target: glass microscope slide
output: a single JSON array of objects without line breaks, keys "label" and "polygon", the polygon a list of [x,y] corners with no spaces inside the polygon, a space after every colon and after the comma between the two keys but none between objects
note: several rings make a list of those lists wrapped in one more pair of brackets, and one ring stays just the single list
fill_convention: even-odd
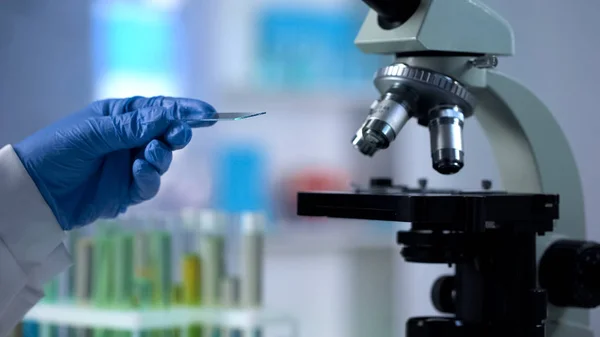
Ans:
[{"label": "glass microscope slide", "polygon": [[219,112],[212,116],[208,118],[194,118],[191,116],[182,120],[186,122],[192,127],[196,126],[195,123],[211,122],[222,121],[234,121],[246,119],[266,114],[266,112]]},{"label": "glass microscope slide", "polygon": [[217,113],[215,117],[208,119],[204,120],[211,121],[231,120],[232,121],[246,119],[266,114],[266,112],[262,111],[264,112],[251,112],[247,113],[237,112],[221,112]]}]

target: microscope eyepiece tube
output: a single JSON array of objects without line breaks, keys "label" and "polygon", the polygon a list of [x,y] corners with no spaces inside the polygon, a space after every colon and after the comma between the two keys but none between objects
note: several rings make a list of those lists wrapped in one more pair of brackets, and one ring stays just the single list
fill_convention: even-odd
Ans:
[{"label": "microscope eyepiece tube", "polygon": [[[356,134],[352,143],[360,152],[368,156],[372,156],[377,150],[388,148],[391,142],[394,141],[398,134],[411,117],[412,101],[411,103],[412,93],[404,91],[395,92],[396,87],[383,95],[381,99],[377,101],[371,106],[371,110],[366,120]],[[401,94],[404,92],[408,93],[408,96]]]},{"label": "microscope eyepiece tube", "polygon": [[463,134],[464,115],[458,107],[450,108],[446,107],[434,110],[430,113],[428,126],[430,133],[432,164],[433,168],[438,172],[445,175],[455,174],[461,170],[464,165]]},{"label": "microscope eyepiece tube", "polygon": [[366,4],[377,13],[379,18],[378,22],[381,28],[386,29],[392,29],[398,27],[409,19],[417,10],[422,0],[362,0]]}]

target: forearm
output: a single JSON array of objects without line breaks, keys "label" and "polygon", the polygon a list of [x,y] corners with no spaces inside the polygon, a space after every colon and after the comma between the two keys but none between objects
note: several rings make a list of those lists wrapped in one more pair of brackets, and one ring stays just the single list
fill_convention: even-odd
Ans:
[{"label": "forearm", "polygon": [[57,222],[52,212],[40,194],[18,157],[10,146],[0,149],[0,337],[4,336],[16,325],[32,306],[43,297],[42,285],[71,264],[70,257],[63,241],[65,234]]}]

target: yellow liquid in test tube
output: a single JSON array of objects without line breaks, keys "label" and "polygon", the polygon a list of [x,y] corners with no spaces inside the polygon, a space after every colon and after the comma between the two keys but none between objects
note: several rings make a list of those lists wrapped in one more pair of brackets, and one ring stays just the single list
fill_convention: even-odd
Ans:
[{"label": "yellow liquid in test tube", "polygon": [[183,282],[182,286],[183,294],[183,301],[185,305],[199,306],[201,302],[201,261],[198,256],[190,254],[191,255],[184,256],[182,260],[182,276]]},{"label": "yellow liquid in test tube", "polygon": [[[190,306],[200,306],[201,300],[201,261],[199,256],[191,254],[183,257],[182,260],[182,286],[183,304]],[[188,337],[202,337],[202,326],[191,326],[188,330]]]}]

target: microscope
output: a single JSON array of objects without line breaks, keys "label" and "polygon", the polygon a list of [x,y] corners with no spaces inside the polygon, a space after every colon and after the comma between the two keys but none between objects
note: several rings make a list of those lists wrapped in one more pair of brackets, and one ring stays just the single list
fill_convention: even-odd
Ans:
[{"label": "microscope", "polygon": [[299,192],[297,215],[407,222],[412,224],[410,230],[397,232],[397,241],[402,246],[401,255],[407,262],[448,264],[454,267],[454,275],[441,276],[432,286],[431,299],[440,316],[408,318],[405,337],[591,337],[589,309],[600,305],[600,245],[586,240],[582,185],[575,160],[566,138],[549,109],[527,88],[495,69],[499,57],[514,55],[514,36],[510,25],[500,16],[478,0],[362,0],[371,8],[354,42],[364,53],[394,55],[393,63],[376,71],[373,82],[381,96],[371,105],[366,119],[352,140],[354,147],[368,157],[390,146],[409,119],[415,118],[418,124],[429,129],[432,167],[438,174],[449,175],[459,172],[469,160],[463,141],[463,127],[478,120],[488,138],[501,176],[503,191],[484,190],[472,192],[432,190],[425,187],[414,189],[395,185],[388,179],[373,179],[370,187],[349,193],[333,192]]}]

